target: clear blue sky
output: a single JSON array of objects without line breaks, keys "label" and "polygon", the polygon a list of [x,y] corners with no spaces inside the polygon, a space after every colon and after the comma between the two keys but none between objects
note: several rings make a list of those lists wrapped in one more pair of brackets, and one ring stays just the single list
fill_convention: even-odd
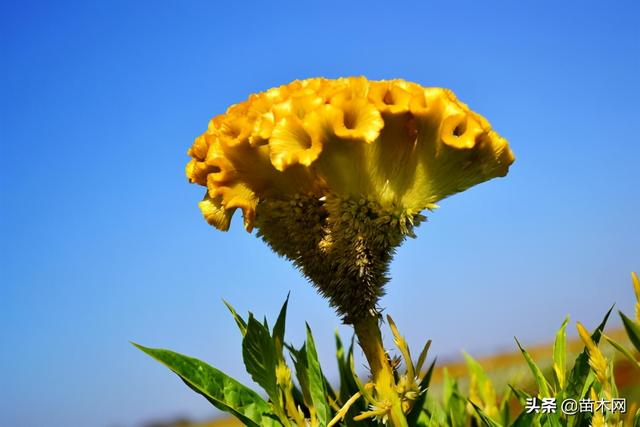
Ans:
[{"label": "clear blue sky", "polygon": [[240,310],[273,317],[290,289],[289,340],[301,344],[306,319],[314,330],[329,377],[334,371],[332,334],[339,321],[323,301],[287,262],[277,258],[259,240],[243,231],[238,216],[229,233],[217,232],[203,221],[197,207],[204,189],[186,184],[186,150],[212,117],[250,94],[302,77],[364,75],[372,79],[400,77],[426,85],[447,87],[487,118],[511,143],[517,158],[508,177],[490,182],[448,199],[398,252],[392,268],[393,279],[382,302],[415,347],[432,337],[434,354],[455,358],[463,348],[477,355],[514,348],[513,335],[530,345],[551,339],[566,313],[592,327],[612,303],[629,312],[633,309],[629,271],[640,269],[640,112],[638,107],[640,58],[637,2],[405,2],[359,5],[326,1],[303,7],[301,2],[223,5],[212,2],[3,2],[0,11],[0,370],[0,424],[15,427],[134,426],[145,420],[183,414],[202,418],[215,412],[165,369],[129,345],[128,339],[197,356],[249,383],[241,365],[240,338],[220,299],[228,299]]}]

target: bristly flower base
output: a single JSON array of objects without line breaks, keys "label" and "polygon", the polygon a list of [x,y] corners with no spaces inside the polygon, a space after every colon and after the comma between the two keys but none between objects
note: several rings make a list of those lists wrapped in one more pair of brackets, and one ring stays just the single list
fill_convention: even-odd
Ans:
[{"label": "bristly flower base", "polygon": [[414,237],[413,229],[427,218],[423,215],[409,211],[383,207],[375,201],[363,197],[357,200],[331,195],[320,198],[299,194],[287,200],[266,200],[258,205],[256,219],[258,234],[276,253],[290,259],[340,314],[345,322],[351,324],[365,317],[375,316],[378,312],[377,302],[384,293],[384,286],[389,280],[387,272],[395,250],[407,236]]}]

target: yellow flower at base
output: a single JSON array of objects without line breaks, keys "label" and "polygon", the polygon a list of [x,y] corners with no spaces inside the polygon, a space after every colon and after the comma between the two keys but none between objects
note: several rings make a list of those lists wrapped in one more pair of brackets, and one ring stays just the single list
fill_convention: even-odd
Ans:
[{"label": "yellow flower at base", "polygon": [[486,119],[471,110],[446,89],[424,87],[404,80],[370,81],[363,77],[332,79],[318,78],[298,81],[251,96],[247,101],[231,106],[226,113],[212,119],[207,130],[197,138],[188,153],[192,158],[185,170],[190,181],[206,187],[207,191],[200,207],[207,221],[218,229],[227,230],[235,210],[242,209],[246,230],[258,229],[258,234],[278,253],[292,260],[349,322],[373,311],[386,281],[386,273],[393,251],[423,218],[419,213],[434,208],[439,200],[490,179],[505,175],[514,158],[506,141],[493,131]]}]

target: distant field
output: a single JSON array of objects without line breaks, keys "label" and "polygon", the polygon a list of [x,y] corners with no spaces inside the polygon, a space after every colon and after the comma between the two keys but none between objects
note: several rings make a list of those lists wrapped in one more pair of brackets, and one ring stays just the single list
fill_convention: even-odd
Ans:
[{"label": "distant field", "polygon": [[[508,383],[515,383],[526,389],[528,388],[535,389],[535,384],[520,352],[513,351],[478,359],[494,383],[497,391],[501,391]],[[640,372],[625,359],[616,354],[614,357],[616,361],[616,365],[614,373],[616,382],[622,396],[626,397],[628,402],[640,402]],[[434,372],[430,393],[439,397],[444,370],[446,369],[450,375],[459,379],[462,390],[466,387],[467,368],[465,363],[461,361],[439,365]],[[233,427],[242,426],[242,423],[233,418],[220,418],[214,420],[198,423],[184,421],[148,424],[142,427]],[[552,343],[527,348],[528,351],[550,378],[550,371],[552,351]],[[583,345],[579,339],[574,339],[567,342],[567,348],[570,353],[567,360],[573,360],[578,353],[582,351]],[[625,332],[621,329],[607,332],[609,336],[629,347]],[[602,343],[601,348],[606,355],[614,355],[614,349],[607,344]]]}]

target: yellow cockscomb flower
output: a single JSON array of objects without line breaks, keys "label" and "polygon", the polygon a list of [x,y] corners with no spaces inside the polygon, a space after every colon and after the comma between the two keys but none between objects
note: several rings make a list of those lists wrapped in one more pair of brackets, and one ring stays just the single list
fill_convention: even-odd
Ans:
[{"label": "yellow cockscomb flower", "polygon": [[576,325],[581,340],[584,342],[589,358],[589,363],[601,384],[605,387],[605,392],[608,388],[609,384],[609,363],[591,337],[590,333],[586,329],[579,321]]},{"label": "yellow cockscomb flower", "polygon": [[330,300],[347,321],[374,309],[386,280],[385,273],[393,251],[422,219],[421,210],[434,208],[439,200],[489,179],[505,175],[514,158],[506,141],[493,131],[486,119],[470,110],[447,89],[427,88],[403,80],[369,81],[363,77],[332,79],[318,78],[298,81],[251,96],[244,102],[231,106],[226,113],[212,119],[206,132],[197,137],[188,153],[192,158],[185,170],[190,181],[208,187],[200,207],[207,221],[218,229],[227,230],[234,210],[243,210],[245,228],[250,231],[257,226],[260,235],[278,253],[291,259]]}]

